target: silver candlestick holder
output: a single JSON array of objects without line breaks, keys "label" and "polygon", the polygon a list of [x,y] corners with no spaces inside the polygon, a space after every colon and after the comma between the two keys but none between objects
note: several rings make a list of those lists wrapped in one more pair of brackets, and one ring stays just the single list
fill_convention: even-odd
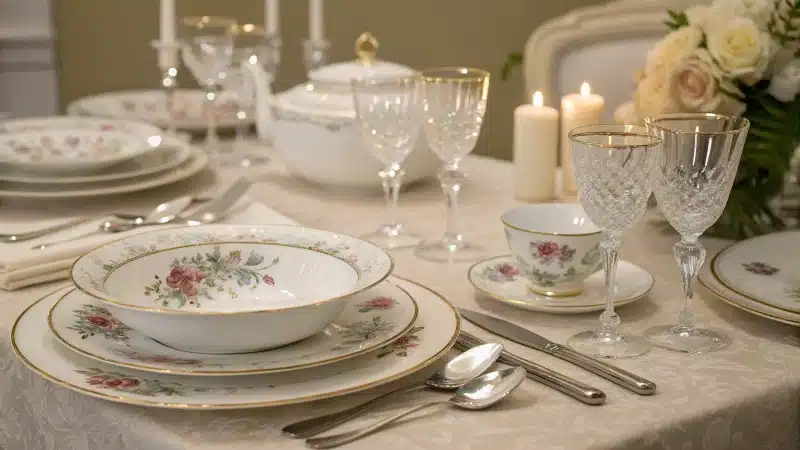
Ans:
[{"label": "silver candlestick holder", "polygon": [[303,40],[304,59],[307,71],[310,72],[326,65],[328,60],[328,51],[330,47],[330,42],[326,40]]},{"label": "silver candlestick holder", "polygon": [[161,72],[161,86],[165,93],[166,101],[166,109],[168,117],[167,122],[167,133],[173,136],[176,132],[175,122],[173,117],[175,104],[178,72],[180,43],[175,41],[168,42],[153,40],[150,45],[158,52],[158,65]]}]

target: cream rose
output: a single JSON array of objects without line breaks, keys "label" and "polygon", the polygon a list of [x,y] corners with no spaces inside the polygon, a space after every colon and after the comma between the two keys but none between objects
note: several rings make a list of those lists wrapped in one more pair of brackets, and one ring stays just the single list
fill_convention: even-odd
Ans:
[{"label": "cream rose", "polygon": [[667,113],[678,112],[679,108],[678,104],[672,95],[670,84],[671,78],[668,72],[663,70],[647,74],[636,87],[633,98],[636,110],[640,117],[656,116]]},{"label": "cream rose", "polygon": [[733,16],[750,18],[760,29],[765,30],[775,8],[775,0],[715,0],[712,4],[712,9],[722,13],[726,13]]},{"label": "cream rose", "polygon": [[639,124],[643,121],[639,116],[635,103],[633,101],[629,101],[619,106],[614,112],[614,119],[616,123],[621,124]]},{"label": "cream rose", "polygon": [[686,15],[689,25],[697,27],[706,32],[714,28],[719,24],[731,18],[732,16],[728,10],[714,8],[709,5],[696,5],[689,8],[684,11]]},{"label": "cream rose", "polygon": [[703,32],[699,27],[691,26],[686,26],[670,33],[653,48],[647,55],[645,70],[646,75],[656,72],[667,70],[675,66],[683,59],[691,54],[699,47],[703,40]]},{"label": "cream rose", "polygon": [[682,110],[697,112],[712,112],[718,108],[724,95],[718,88],[718,84],[715,77],[714,68],[706,61],[697,57],[691,57],[684,60],[671,74],[671,83],[672,96],[677,102]]},{"label": "cream rose", "polygon": [[773,76],[768,90],[771,95],[781,102],[792,102],[800,91],[800,59],[794,59],[788,63],[777,73]]},{"label": "cream rose", "polygon": [[736,17],[710,30],[707,37],[707,46],[710,53],[721,70],[730,78],[736,78],[747,84],[754,84],[762,78],[767,68],[772,52],[773,44],[770,36],[759,29],[753,20],[745,17]]}]

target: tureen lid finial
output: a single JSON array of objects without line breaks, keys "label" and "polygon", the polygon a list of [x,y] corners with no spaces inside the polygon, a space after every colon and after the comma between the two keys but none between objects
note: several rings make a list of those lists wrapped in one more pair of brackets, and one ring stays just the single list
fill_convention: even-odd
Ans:
[{"label": "tureen lid finial", "polygon": [[355,51],[359,60],[365,65],[370,65],[375,59],[379,44],[376,38],[370,32],[363,32],[358,38],[355,43]]}]

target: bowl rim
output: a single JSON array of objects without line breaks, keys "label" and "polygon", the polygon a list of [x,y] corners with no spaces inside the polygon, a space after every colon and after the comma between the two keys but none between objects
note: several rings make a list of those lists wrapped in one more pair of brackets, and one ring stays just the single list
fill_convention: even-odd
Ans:
[{"label": "bowl rim", "polygon": [[[292,224],[268,225],[237,225],[218,224],[214,225],[186,226],[169,228],[131,235],[98,246],[75,260],[70,269],[70,281],[80,291],[110,306],[129,310],[169,315],[204,316],[229,316],[251,314],[277,313],[304,308],[315,307],[330,302],[340,300],[375,287],[391,275],[395,266],[394,260],[390,254],[375,244],[347,234]],[[338,296],[320,299],[312,303],[275,308],[265,308],[240,311],[212,311],[169,309],[136,305],[124,302],[113,298],[109,295],[104,297],[90,292],[75,279],[76,268],[80,262],[96,251],[128,239],[158,232],[171,231],[179,233],[183,230],[207,230],[211,228],[225,229],[236,228],[269,228],[306,230],[341,236],[361,242],[381,252],[389,261],[388,269],[374,281],[358,289],[351,289]],[[134,259],[155,253],[176,248],[182,248],[225,243],[248,243],[264,245],[276,245],[275,243],[261,242],[247,242],[219,241],[212,242],[173,246],[167,248],[154,250],[145,254],[130,258],[120,263],[121,266]],[[278,244],[284,246],[320,252],[347,264],[355,270],[360,281],[362,274],[353,264],[346,260],[322,251],[309,249],[301,246]]]},{"label": "bowl rim", "polygon": [[500,219],[503,224],[507,227],[516,230],[536,234],[552,236],[578,237],[583,236],[590,236],[602,234],[604,231],[598,228],[598,231],[585,233],[575,233],[553,232],[542,231],[530,228],[527,228],[510,223],[507,217],[510,213],[526,209],[531,209],[553,207],[562,207],[566,206],[573,207],[582,207],[580,203],[558,202],[560,203],[543,203],[522,205],[509,210],[502,213]]}]

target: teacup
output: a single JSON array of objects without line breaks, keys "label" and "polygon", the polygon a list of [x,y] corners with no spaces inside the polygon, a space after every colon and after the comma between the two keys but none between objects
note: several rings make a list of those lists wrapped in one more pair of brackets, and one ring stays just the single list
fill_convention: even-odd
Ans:
[{"label": "teacup", "polygon": [[601,230],[594,225],[584,211],[580,204],[559,203],[525,205],[504,213],[500,218],[505,227],[505,234],[510,250],[518,262],[521,270],[530,280],[531,290],[538,294],[557,297],[579,295],[583,290],[583,281],[601,267],[602,259],[599,245],[602,239]]}]

